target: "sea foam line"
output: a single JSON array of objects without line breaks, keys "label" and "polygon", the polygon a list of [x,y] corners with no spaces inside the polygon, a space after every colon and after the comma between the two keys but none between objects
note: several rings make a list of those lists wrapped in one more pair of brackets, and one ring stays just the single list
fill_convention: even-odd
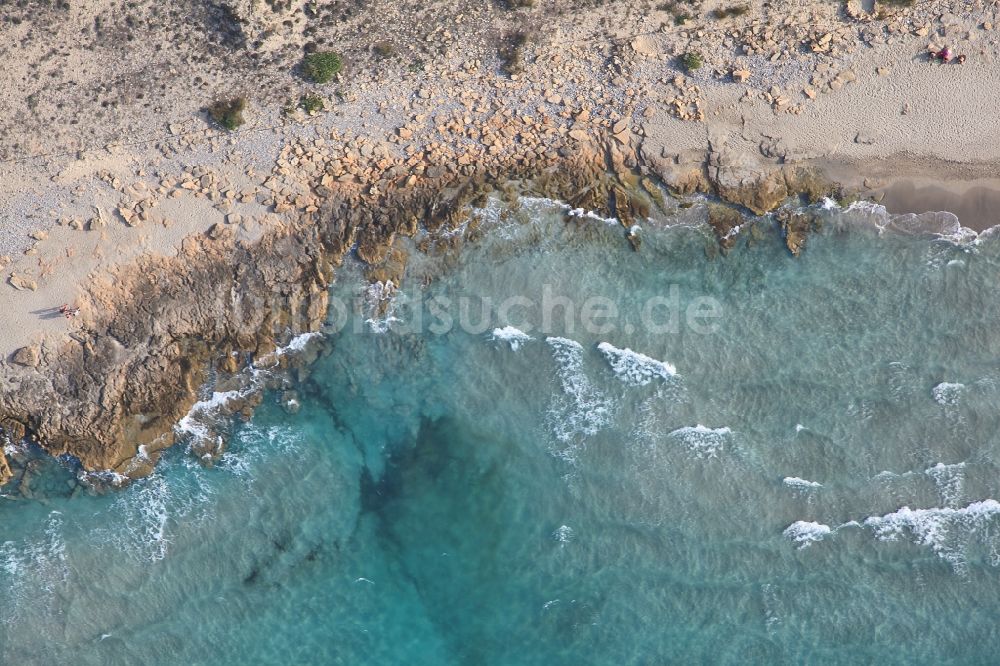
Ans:
[{"label": "sea foam line", "polygon": [[553,405],[549,411],[553,432],[560,442],[570,442],[578,436],[588,436],[594,434],[609,424],[612,417],[613,402],[598,389],[592,385],[583,370],[583,358],[584,348],[576,341],[560,337],[547,337],[546,341],[559,368],[558,377],[563,395],[553,401]]},{"label": "sea foam line", "polygon": [[[251,366],[244,371],[246,382],[241,388],[224,391],[213,391],[207,398],[197,401],[174,426],[177,435],[191,437],[193,442],[203,441],[211,437],[211,432],[206,420],[216,415],[233,401],[247,397],[260,389],[263,381],[269,374],[270,368],[260,368]],[[305,349],[309,342],[322,336],[321,332],[307,332],[295,336],[284,346],[277,347],[274,353],[275,357],[299,353]]]},{"label": "sea foam line", "polygon": [[804,479],[797,477],[783,477],[783,484],[787,485],[787,486],[800,489],[814,489],[822,487],[822,484],[817,482]]},{"label": "sea foam line", "polygon": [[869,529],[878,541],[897,541],[909,536],[915,544],[931,548],[937,555],[952,565],[956,572],[961,573],[965,570],[965,545],[970,536],[977,535],[984,539],[995,539],[984,530],[1000,513],[1000,502],[993,499],[984,499],[959,508],[941,507],[913,509],[907,506],[886,514],[869,516],[860,522],[850,521],[833,528],[820,523],[805,521],[795,521],[782,532],[784,536],[805,547],[845,527],[861,527]]},{"label": "sea foam line", "polygon": [[604,217],[595,212],[581,208],[574,208],[570,205],[564,202],[544,197],[535,197],[521,196],[518,201],[523,204],[552,206],[564,210],[569,216],[574,217],[590,219],[602,222],[608,225],[615,226],[620,224],[619,219]]}]

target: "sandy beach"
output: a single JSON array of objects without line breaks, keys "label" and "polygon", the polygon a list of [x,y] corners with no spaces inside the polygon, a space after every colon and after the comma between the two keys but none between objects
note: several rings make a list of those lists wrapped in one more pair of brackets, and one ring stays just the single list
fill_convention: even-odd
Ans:
[{"label": "sandy beach", "polygon": [[[950,211],[975,231],[994,226],[998,200],[1000,37],[992,4],[936,1],[908,6],[752,3],[739,15],[718,18],[723,3],[663,4],[623,1],[595,8],[566,0],[522,4],[443,2],[429,8],[383,1],[348,10],[333,2],[319,13],[305,2],[274,11],[236,2],[212,9],[169,5],[197,19],[182,23],[144,2],[123,18],[100,0],[5,23],[2,53],[16,63],[0,75],[0,184],[1,352],[0,423],[11,437],[34,436],[52,453],[72,453],[90,468],[126,469],[141,444],[170,445],[170,424],[194,402],[196,389],[220,359],[202,355],[181,370],[177,359],[192,346],[265,354],[278,338],[318,327],[325,313],[324,292],[342,255],[353,251],[376,270],[389,270],[393,240],[429,222],[415,211],[446,211],[434,224],[456,224],[472,195],[501,185],[507,174],[529,179],[584,164],[579,176],[602,173],[618,183],[586,201],[623,215],[618,190],[647,180],[677,195],[703,192],[746,213],[767,213],[801,192],[837,191],[883,203],[890,212]],[[342,54],[346,67],[328,84],[310,83],[301,74],[302,55],[327,49]],[[207,118],[206,105],[239,94],[248,100],[245,124],[230,132]],[[943,63],[927,55],[947,46],[966,61]],[[320,98],[324,109],[308,113],[301,108],[304,96]],[[309,255],[278,262],[287,243]],[[251,280],[239,270],[269,255]],[[80,309],[74,318],[56,311],[64,303]],[[698,68],[682,64],[684,54],[698,54]],[[252,316],[241,309],[244,298],[260,307]],[[571,178],[550,193],[571,195]],[[175,385],[158,393],[155,376]]]}]

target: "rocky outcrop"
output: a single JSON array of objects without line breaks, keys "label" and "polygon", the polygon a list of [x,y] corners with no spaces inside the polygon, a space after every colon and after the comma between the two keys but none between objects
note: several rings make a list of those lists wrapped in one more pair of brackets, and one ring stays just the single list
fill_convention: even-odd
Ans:
[{"label": "rocky outcrop", "polygon": [[705,151],[693,149],[680,151],[672,151],[649,141],[644,141],[639,150],[642,163],[659,178],[672,190],[681,195],[686,195],[698,192],[707,192],[713,190],[708,178],[707,163],[708,156]]},{"label": "rocky outcrop", "polygon": [[[0,424],[13,440],[30,434],[49,454],[75,456],[86,470],[110,469],[133,477],[150,472],[159,452],[174,443],[174,426],[196,401],[198,391],[214,368],[236,377],[247,362],[271,354],[277,342],[320,327],[326,316],[329,286],[340,261],[350,249],[371,266],[371,278],[397,281],[407,258],[393,245],[396,238],[415,234],[420,223],[429,230],[458,228],[468,216],[469,206],[491,190],[513,201],[518,192],[553,198],[621,220],[624,238],[638,251],[641,241],[631,226],[663,201],[652,174],[677,192],[716,191],[726,199],[757,212],[770,211],[794,191],[817,197],[823,184],[807,170],[786,166],[770,172],[727,155],[714,154],[707,164],[696,152],[650,155],[609,136],[587,134],[586,140],[568,139],[511,160],[456,165],[449,153],[434,154],[418,164],[421,178],[384,155],[372,157],[384,165],[376,169],[310,146],[296,146],[271,177],[275,215],[259,237],[248,233],[237,217],[184,240],[176,257],[148,256],[88,284],[87,297],[80,301],[82,328],[60,341],[46,340],[43,365],[38,347],[19,349],[8,372],[11,388],[0,396]],[[712,205],[708,218],[724,251],[732,247],[744,217],[736,207]],[[800,252],[807,226],[793,220],[784,229],[792,253]],[[249,397],[231,409],[247,417],[259,398]],[[202,452],[207,458],[222,452],[212,444]],[[462,242],[458,234],[448,236],[450,245]],[[309,182],[287,182],[301,176]]]},{"label": "rocky outcrop", "polygon": [[[448,172],[420,187],[395,186],[391,180],[363,195],[355,188],[332,192],[312,211],[271,226],[258,240],[243,239],[233,225],[215,225],[203,235],[187,237],[176,257],[146,257],[91,283],[81,305],[83,327],[60,343],[47,342],[46,365],[36,368],[37,350],[18,350],[19,366],[9,366],[10,389],[0,396],[0,423],[14,440],[28,434],[52,455],[74,455],[87,470],[109,469],[132,476],[147,474],[160,451],[174,443],[174,424],[190,410],[212,367],[236,374],[248,359],[258,359],[274,351],[276,342],[302,332],[317,330],[325,319],[330,285],[337,265],[354,245],[360,258],[391,273],[403,258],[391,250],[395,236],[415,233],[419,218],[430,228],[459,224],[471,202],[490,188],[502,188],[508,176],[525,178],[524,187],[545,196],[570,198],[586,184],[597,182],[606,165],[601,154],[582,150],[569,153],[556,164],[510,165],[469,178]],[[608,210],[610,186],[605,189],[601,209]]]},{"label": "rocky outcrop", "polygon": [[12,471],[4,453],[3,450],[0,450],[0,486],[1,486],[8,482],[13,476]]},{"label": "rocky outcrop", "polygon": [[723,146],[713,149],[708,158],[708,176],[716,193],[727,201],[744,206],[758,215],[762,215],[774,210],[791,196],[802,196],[810,203],[818,202],[824,197],[837,193],[838,187],[824,178],[815,170],[805,166],[793,164],[779,164],[773,161],[766,161],[748,151],[733,150]]},{"label": "rocky outcrop", "polygon": [[809,234],[819,229],[820,221],[816,216],[807,212],[793,211],[781,211],[777,216],[786,246],[793,256],[798,257],[805,248],[806,242]]}]

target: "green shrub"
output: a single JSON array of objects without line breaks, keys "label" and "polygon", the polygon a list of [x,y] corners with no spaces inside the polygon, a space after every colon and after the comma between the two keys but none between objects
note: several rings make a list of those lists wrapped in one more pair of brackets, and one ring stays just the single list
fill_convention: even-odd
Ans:
[{"label": "green shrub", "polygon": [[692,51],[686,53],[681,56],[680,61],[685,70],[689,72],[700,68],[704,63],[702,55],[697,52]]},{"label": "green shrub", "polygon": [[302,62],[302,72],[305,77],[315,83],[323,84],[328,82],[343,69],[343,62],[339,54],[332,52],[315,52],[306,56]]},{"label": "green shrub", "polygon": [[231,131],[242,125],[245,121],[242,115],[247,106],[247,101],[245,97],[240,96],[226,100],[218,100],[208,107],[209,116],[218,124],[224,128]]},{"label": "green shrub", "polygon": [[312,114],[323,110],[325,106],[323,99],[316,95],[303,95],[299,101],[299,107],[307,113]]}]

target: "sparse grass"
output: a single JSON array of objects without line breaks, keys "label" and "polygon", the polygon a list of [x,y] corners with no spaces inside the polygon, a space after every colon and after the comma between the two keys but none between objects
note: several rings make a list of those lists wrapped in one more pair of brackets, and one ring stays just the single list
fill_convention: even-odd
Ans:
[{"label": "sparse grass", "polygon": [[681,56],[680,62],[686,71],[690,72],[698,69],[703,66],[704,62],[702,55],[698,52],[690,51]]},{"label": "sparse grass", "polygon": [[507,9],[511,9],[528,8],[533,7],[535,3],[534,0],[500,0],[501,6]]},{"label": "sparse grass", "polygon": [[316,95],[303,95],[299,101],[299,107],[309,114],[313,114],[323,110],[325,106],[323,99]]},{"label": "sparse grass", "polygon": [[915,5],[915,0],[877,0],[879,4],[883,4],[894,7],[911,7]]},{"label": "sparse grass", "polygon": [[218,100],[208,107],[209,116],[218,124],[222,127],[230,131],[234,130],[244,123],[243,111],[247,108],[247,99],[242,96],[224,100]]},{"label": "sparse grass", "polygon": [[320,84],[324,84],[328,82],[343,69],[343,61],[339,54],[332,52],[315,52],[308,55],[303,59],[301,67],[303,76],[314,83]]},{"label": "sparse grass", "polygon": [[391,41],[380,41],[373,46],[373,51],[377,57],[385,59],[390,57],[396,53],[395,48]]},{"label": "sparse grass", "polygon": [[720,20],[728,18],[741,16],[749,12],[750,8],[748,5],[735,5],[726,8],[722,8],[714,10],[713,14],[715,18]]},{"label": "sparse grass", "polygon": [[412,73],[416,73],[423,72],[425,68],[425,64],[423,60],[419,59],[412,62],[408,65],[408,71]]}]

